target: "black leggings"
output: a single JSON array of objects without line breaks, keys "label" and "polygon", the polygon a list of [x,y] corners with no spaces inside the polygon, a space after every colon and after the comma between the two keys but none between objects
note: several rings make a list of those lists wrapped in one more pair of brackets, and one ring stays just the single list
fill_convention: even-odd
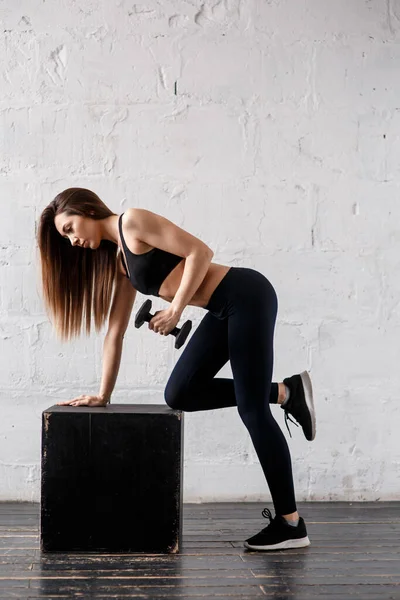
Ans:
[{"label": "black leggings", "polygon": [[[205,309],[208,311],[191,337],[174,367],[164,391],[165,402],[172,408],[187,411],[198,411],[237,406],[239,414],[249,433],[269,487],[276,514],[288,514],[297,511],[296,505],[290,453],[285,436],[272,414],[269,403],[276,403],[278,396],[278,383],[271,384],[273,368],[273,338],[278,306],[277,295],[272,285],[264,275],[253,269],[242,267],[231,267],[214,291]],[[231,364],[233,378],[216,378],[216,374],[229,359]]]}]

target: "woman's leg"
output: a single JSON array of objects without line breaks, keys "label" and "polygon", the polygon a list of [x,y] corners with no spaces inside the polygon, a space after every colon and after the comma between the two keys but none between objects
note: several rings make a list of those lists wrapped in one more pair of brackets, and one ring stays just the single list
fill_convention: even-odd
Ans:
[{"label": "woman's leg", "polygon": [[243,282],[244,291],[237,290],[238,283],[233,291],[234,301],[228,317],[228,345],[238,410],[240,416],[248,430],[268,484],[277,515],[287,515],[297,512],[296,505],[290,453],[284,434],[272,414],[269,404],[266,400],[270,394],[274,352],[273,342],[278,303],[275,291],[269,280],[254,270]]},{"label": "woman's leg", "polygon": [[189,340],[171,373],[164,392],[165,401],[172,408],[187,411],[195,411],[234,406],[236,405],[233,389],[233,379],[213,377],[229,359],[227,339],[227,321],[218,319],[208,311]]},{"label": "woman's leg", "polygon": [[[169,377],[164,394],[165,400],[170,407],[186,411],[194,411],[207,410],[237,406],[233,378],[215,378],[216,373],[229,361],[228,334],[228,319],[219,319],[208,311],[188,342]],[[272,383],[269,403],[277,403],[278,397],[278,383]]]}]

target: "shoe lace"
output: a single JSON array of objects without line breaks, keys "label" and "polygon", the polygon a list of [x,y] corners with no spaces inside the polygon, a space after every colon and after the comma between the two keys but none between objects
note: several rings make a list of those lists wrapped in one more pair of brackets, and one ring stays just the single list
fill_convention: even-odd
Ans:
[{"label": "shoe lace", "polygon": [[294,421],[290,418],[290,414],[288,409],[285,407],[283,407],[285,415],[284,413],[284,415],[285,423],[289,432],[290,437],[292,437],[287,421],[289,420],[290,421],[299,428],[299,424]]},{"label": "shoe lace", "polygon": [[265,532],[269,527],[273,527],[276,522],[275,519],[272,515],[271,510],[267,508],[264,508],[262,512],[262,516],[269,519],[270,522],[269,523],[266,527],[262,529],[262,532]]}]

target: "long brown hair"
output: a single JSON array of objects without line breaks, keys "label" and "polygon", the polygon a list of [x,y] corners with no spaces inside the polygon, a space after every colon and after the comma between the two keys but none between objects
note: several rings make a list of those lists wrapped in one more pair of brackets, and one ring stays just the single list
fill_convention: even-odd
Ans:
[{"label": "long brown hair", "polygon": [[117,257],[118,245],[108,240],[102,240],[98,248],[93,251],[72,245],[70,241],[59,234],[55,226],[54,218],[64,211],[68,216],[77,215],[98,220],[115,215],[93,191],[83,188],[73,187],[60,192],[41,213],[38,227],[37,240],[40,253],[41,281],[45,306],[59,339],[64,342],[80,336],[84,317],[86,333],[89,337],[91,330],[91,317],[93,312],[96,333],[100,331],[106,320],[110,306],[117,272]]}]

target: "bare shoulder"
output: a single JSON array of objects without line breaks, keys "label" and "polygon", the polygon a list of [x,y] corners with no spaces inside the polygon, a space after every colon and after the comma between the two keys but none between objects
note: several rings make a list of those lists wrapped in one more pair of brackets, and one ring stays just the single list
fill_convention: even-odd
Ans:
[{"label": "bare shoulder", "polygon": [[124,231],[126,231],[125,238],[129,248],[133,252],[139,253],[155,246],[146,240],[146,233],[162,226],[168,221],[165,218],[158,214],[146,209],[135,207],[131,207],[126,210],[124,214]]},{"label": "bare shoulder", "polygon": [[130,208],[126,210],[129,223],[128,227],[132,236],[149,247],[155,247],[185,258],[194,252],[201,252],[213,257],[213,251],[201,240],[180,227],[165,217],[159,214],[146,209],[138,208]]},{"label": "bare shoulder", "polygon": [[157,214],[145,209],[137,208],[127,208],[123,217],[123,224],[125,241],[129,249],[132,253],[139,254],[147,251],[153,247],[151,244],[147,244],[142,233],[155,226],[152,223],[154,218],[157,218]]},{"label": "bare shoulder", "polygon": [[125,210],[123,215],[124,227],[125,228],[126,227],[130,228],[132,227],[134,223],[134,219],[137,209],[135,208],[130,207]]},{"label": "bare shoulder", "polygon": [[126,218],[125,216],[124,223],[130,228],[138,230],[155,220],[162,218],[162,216],[147,209],[136,207],[129,207],[125,212]]}]

